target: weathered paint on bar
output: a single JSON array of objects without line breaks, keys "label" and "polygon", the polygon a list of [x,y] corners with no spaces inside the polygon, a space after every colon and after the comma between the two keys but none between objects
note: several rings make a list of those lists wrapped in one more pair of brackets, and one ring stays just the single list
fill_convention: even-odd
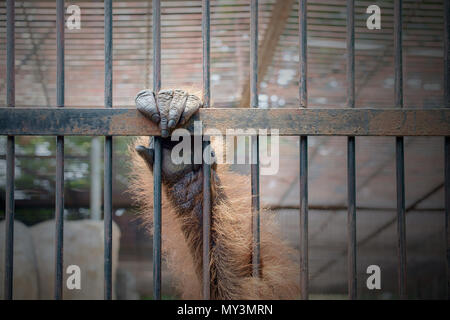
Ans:
[{"label": "weathered paint on bar", "polygon": [[[193,116],[187,125],[187,129],[193,132],[193,122],[201,119],[204,129],[215,128],[225,134],[227,129],[269,129],[278,129],[280,135],[287,136],[305,135],[344,136],[450,136],[450,108],[428,109],[326,109],[264,109],[250,108],[216,109],[200,109],[197,114]],[[160,135],[160,129],[135,109],[103,108],[94,109],[56,108],[0,108],[0,135],[64,135],[89,136],[104,135],[119,136]],[[253,135],[248,130],[239,135]]]}]

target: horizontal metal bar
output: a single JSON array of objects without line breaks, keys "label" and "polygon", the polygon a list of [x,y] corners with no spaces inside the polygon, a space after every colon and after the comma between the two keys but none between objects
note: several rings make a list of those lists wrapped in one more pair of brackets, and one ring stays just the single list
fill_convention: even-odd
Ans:
[{"label": "horizontal metal bar", "polygon": [[[193,122],[201,119],[203,127],[203,133],[209,129],[218,129],[222,134],[231,129],[242,129],[244,132],[236,132],[237,135],[256,135],[260,129],[279,130],[279,135],[295,136],[299,135],[350,136],[450,136],[450,108],[424,109],[352,109],[348,108],[334,109],[278,109],[232,108],[228,109],[202,109],[192,117],[186,127],[193,133]],[[160,129],[135,109],[103,108],[96,109],[54,108],[0,108],[0,135],[68,135],[89,136],[104,135],[119,136],[160,135]],[[217,135],[209,131],[207,135]]]}]

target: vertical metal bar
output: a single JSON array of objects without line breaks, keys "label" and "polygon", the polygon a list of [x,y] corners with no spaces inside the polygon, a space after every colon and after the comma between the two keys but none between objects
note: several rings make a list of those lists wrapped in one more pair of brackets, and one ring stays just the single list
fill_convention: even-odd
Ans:
[{"label": "vertical metal bar", "polygon": [[[308,254],[308,136],[301,136],[300,139],[300,275],[301,299],[307,300],[309,295],[309,277]],[[299,7],[299,16],[300,64],[300,86],[299,90],[300,96],[300,106],[306,108],[307,106],[307,0],[300,0]]]},{"label": "vertical metal bar", "polygon": [[[446,136],[445,139],[445,155],[444,159],[445,163],[445,223],[446,245],[446,256],[447,278],[447,297],[450,301],[450,231],[449,227],[450,213],[450,137]],[[450,1],[444,1],[444,106],[450,109]]]},{"label": "vertical metal bar", "polygon": [[[406,252],[405,207],[404,165],[404,141],[403,137],[396,137],[396,177],[397,199],[397,236],[398,258],[399,290],[399,295],[401,299],[407,299]],[[395,103],[396,107],[403,108],[403,70],[402,47],[402,0],[395,0],[394,7],[394,48],[395,78]]]},{"label": "vertical metal bar", "polygon": [[[208,159],[204,159],[203,166],[203,205],[202,209],[203,221],[203,290],[203,300],[210,300],[210,240],[211,218],[211,176],[210,153],[207,154]],[[210,107],[210,0],[202,0],[202,34],[203,52],[202,56],[203,62],[203,100],[205,109]],[[208,140],[203,142],[203,150],[208,149],[210,144],[209,137]]]},{"label": "vertical metal bar", "polygon": [[450,225],[449,227],[450,219],[450,137],[446,136],[444,144],[445,154],[444,160],[445,158],[445,224],[446,246],[446,259],[447,281],[447,299],[450,300]]},{"label": "vertical metal bar", "polygon": [[[7,136],[6,177],[5,227],[5,262],[4,271],[4,300],[11,300],[13,296],[13,251],[14,229],[14,186],[15,152],[15,141],[14,136]],[[7,67],[6,74],[7,96],[7,107],[15,107],[15,6],[14,0],[7,0]]]},{"label": "vertical metal bar", "polygon": [[[112,300],[112,165],[113,145],[112,136],[105,136],[105,142],[104,159],[105,163],[104,172],[104,300]],[[112,0],[104,0],[104,18],[105,74],[104,103],[106,108],[112,108],[112,87],[113,83],[112,64]]]},{"label": "vertical metal bar", "polygon": [[348,151],[347,155],[348,159],[347,165],[348,175],[348,220],[347,218],[348,230],[348,291],[349,299],[357,299],[357,277],[356,254],[356,183],[355,150],[356,146],[355,141],[355,137],[348,137]]},{"label": "vertical metal bar", "polygon": [[[154,202],[153,245],[153,297],[156,301],[161,299],[161,231],[162,227],[161,222],[161,176],[162,162],[161,141],[161,137],[154,137],[154,144],[155,156],[153,169],[154,185]],[[152,27],[153,47],[153,90],[155,93],[159,92],[161,85],[161,32],[160,9],[160,0],[153,0],[152,5],[152,19],[153,23]]]},{"label": "vertical metal bar", "polygon": [[[55,218],[55,268],[54,297],[57,301],[63,298],[63,240],[64,218],[64,136],[57,136],[56,141],[56,167]],[[64,0],[56,0],[56,6],[57,20],[56,24],[57,30],[57,107],[64,107],[64,21]]]},{"label": "vertical metal bar", "polygon": [[[347,147],[348,203],[348,215],[347,219],[348,241],[348,293],[349,299],[357,299],[357,276],[356,253],[356,179],[355,156],[355,136],[349,136],[348,139]],[[347,86],[347,107],[351,108],[355,108],[355,44],[354,21],[354,0],[347,0]]]},{"label": "vertical metal bar", "polygon": [[161,178],[162,161],[161,142],[161,138],[155,136],[154,145],[155,150],[154,157],[155,157],[154,162],[153,168],[154,176],[154,213],[153,236],[153,294],[154,300],[161,300],[161,226]]},{"label": "vertical metal bar", "polygon": [[[253,276],[257,278],[260,274],[260,196],[259,161],[259,136],[251,136],[251,187],[252,201],[251,205],[252,211],[252,218],[253,252],[252,256]],[[250,77],[251,99],[251,108],[258,108],[258,0],[251,0],[251,43],[250,54],[251,72]]]}]

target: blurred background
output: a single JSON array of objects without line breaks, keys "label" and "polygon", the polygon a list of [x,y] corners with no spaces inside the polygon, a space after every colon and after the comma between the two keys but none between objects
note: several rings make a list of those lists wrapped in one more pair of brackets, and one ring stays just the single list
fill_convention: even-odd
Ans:
[{"label": "blurred background", "polygon": [[[357,199],[357,235],[358,297],[362,299],[392,299],[398,297],[397,278],[395,160],[395,139],[390,137],[356,137]],[[408,298],[445,298],[444,171],[443,137],[405,138],[405,157],[407,224]],[[55,137],[16,136],[15,203],[17,224],[15,259],[27,265],[29,270],[15,272],[16,297],[40,299],[52,294],[46,287],[52,282],[55,191]],[[346,298],[347,286],[346,234],[347,222],[346,137],[309,137],[309,225],[310,291],[313,298]],[[93,269],[82,273],[82,289],[64,293],[66,298],[86,298],[101,299],[103,295],[102,189],[103,179],[103,137],[65,137],[65,265],[74,264]],[[404,104],[407,108],[427,108],[443,106],[443,0],[404,0],[403,7]],[[16,1],[16,107],[56,107],[56,1]],[[260,33],[259,104],[261,108],[299,108],[299,73],[298,0],[259,0],[259,19]],[[114,171],[113,188],[115,297],[119,299],[152,299],[152,241],[140,223],[136,209],[126,191],[128,183],[127,146],[131,137],[114,138]],[[250,8],[247,0],[211,0],[211,85],[213,106],[219,108],[249,107],[249,89]],[[346,9],[344,0],[308,0],[308,108],[346,107]],[[356,107],[385,108],[394,106],[394,76],[393,1],[357,1],[355,5],[356,65]],[[113,1],[113,107],[134,108],[134,96],[140,89],[152,87],[152,36],[151,1]],[[66,6],[77,5],[81,10],[81,29],[65,30],[65,106],[85,108],[103,107],[104,65],[103,1],[66,1]],[[162,45],[162,88],[202,88],[201,1],[161,1]],[[261,204],[272,209],[281,225],[284,238],[299,250],[299,160],[298,137],[282,137],[280,141],[280,169],[277,175],[261,177]],[[4,0],[0,4],[0,107],[6,105],[6,8]],[[6,137],[0,137],[0,218],[4,219],[6,167],[5,156]],[[367,7],[374,4],[381,8],[381,30],[370,30],[366,27]],[[381,290],[368,290],[366,268],[373,263],[381,268]],[[163,297],[170,299],[178,298],[171,284],[171,275],[163,269]],[[233,170],[249,175],[249,165],[236,165]],[[0,251],[4,245],[4,224],[0,223]]]}]

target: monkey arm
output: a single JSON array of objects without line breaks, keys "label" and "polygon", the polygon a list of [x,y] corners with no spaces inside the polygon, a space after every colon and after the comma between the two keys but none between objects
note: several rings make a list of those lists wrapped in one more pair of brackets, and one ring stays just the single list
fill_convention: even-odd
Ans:
[{"label": "monkey arm", "polygon": [[[252,250],[250,196],[247,192],[250,188],[248,177],[232,173],[225,168],[211,164],[211,241],[209,262],[211,279],[211,299],[259,299],[294,298],[298,293],[298,287],[295,279],[297,272],[289,258],[290,251],[278,238],[274,237],[269,229],[265,230],[261,245],[261,277],[252,277]],[[163,229],[166,230],[167,246],[176,253],[176,262],[172,263],[182,286],[181,290],[185,296],[191,297],[190,292],[195,289],[195,297],[199,298],[202,275],[202,253],[203,241],[202,237],[203,177],[202,165],[193,163],[194,150],[192,148],[190,163],[173,164],[171,155],[173,148],[177,143],[166,137],[177,125],[185,123],[201,106],[201,100],[180,90],[166,90],[155,94],[149,91],[141,91],[136,98],[137,108],[152,121],[159,124],[161,129],[162,165],[162,180],[167,209],[163,217]],[[145,208],[150,209],[152,204],[151,187],[149,171],[153,170],[154,153],[153,146],[153,137],[148,146],[146,141],[135,147],[136,152],[145,163],[141,161],[134,174],[139,176],[138,184],[132,188],[145,204]],[[264,219],[262,229],[268,220]],[[191,140],[191,148],[196,146]]]},{"label": "monkey arm", "polygon": [[[179,142],[174,142],[169,138],[161,137],[162,155],[162,180],[165,192],[178,218],[182,221],[181,228],[187,243],[194,262],[197,276],[201,279],[202,269],[202,231],[203,183],[203,172],[201,164],[194,164],[194,153],[195,143],[191,143],[191,162],[178,164],[172,162],[171,154],[173,147]],[[229,293],[237,294],[240,282],[235,279],[238,274],[225,274],[235,269],[232,264],[236,261],[241,261],[238,257],[233,258],[232,254],[221,240],[221,236],[216,232],[215,224],[217,216],[218,206],[226,205],[227,201],[215,164],[211,168],[211,256],[210,260],[211,270],[211,297],[224,298],[231,297]],[[163,137],[178,124],[185,123],[201,106],[201,100],[181,90],[165,90],[155,94],[149,91],[141,91],[136,98],[136,105],[140,111],[155,123],[159,123]],[[152,136],[149,146],[137,146],[136,151],[145,161],[152,172],[154,154],[153,143],[154,139]],[[250,260],[249,258],[243,265],[247,266]],[[247,275],[250,275],[250,267]],[[248,250],[252,249],[249,244]]]}]

